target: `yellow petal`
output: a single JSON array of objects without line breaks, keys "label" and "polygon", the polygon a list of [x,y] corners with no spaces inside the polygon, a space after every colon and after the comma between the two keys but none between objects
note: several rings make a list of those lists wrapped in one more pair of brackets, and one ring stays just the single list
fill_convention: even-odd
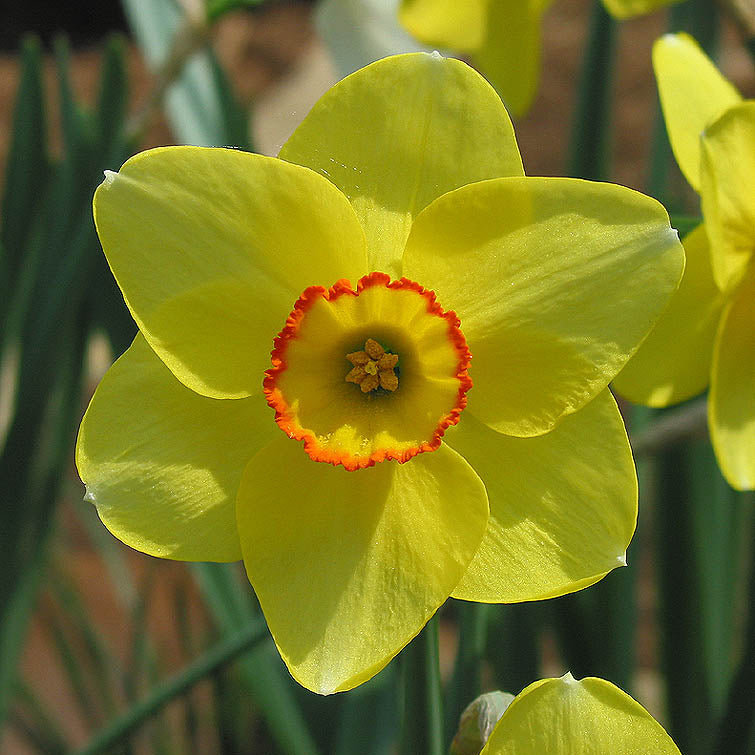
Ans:
[{"label": "yellow petal", "polygon": [[490,516],[484,540],[453,596],[483,602],[513,602],[554,597],[586,587],[625,562],[625,553],[635,528],[637,512],[637,487],[635,470],[623,422],[610,392],[606,390],[580,411],[564,420],[551,432],[535,438],[513,438],[496,433],[466,411],[457,427],[448,430],[445,441],[466,458],[485,483],[490,503]]},{"label": "yellow petal", "polygon": [[417,633],[449,595],[476,550],[484,532],[488,511],[484,485],[464,460],[445,446],[400,465],[391,461],[353,472],[309,460],[299,444],[283,436],[253,457],[244,474],[237,502],[237,518],[246,568],[280,652],[293,676],[305,687],[323,694],[352,688],[376,674]]},{"label": "yellow petal", "polygon": [[741,278],[755,251],[755,100],[749,100],[731,108],[719,119],[707,128],[702,138],[702,164],[701,185],[702,209],[711,243],[713,271],[719,287],[724,291],[730,290]]},{"label": "yellow petal", "polygon": [[308,285],[330,285],[339,278],[356,279],[367,270],[363,234],[347,200],[328,182],[312,172],[274,159],[235,150],[170,147],[143,152],[127,161],[118,173],[109,173],[94,197],[94,217],[105,254],[136,322],[157,354],[183,383],[199,393],[216,398],[239,398],[259,392],[274,338],[302,290]]},{"label": "yellow petal", "polygon": [[704,225],[700,225],[683,239],[686,256],[686,265],[682,281],[669,306],[640,348],[612,382],[616,391],[633,402],[656,407],[662,407],[681,402],[702,392],[709,383],[714,340],[724,301],[713,279],[710,261],[710,249]]},{"label": "yellow petal", "polygon": [[577,682],[570,673],[559,679],[544,679],[530,685],[514,699],[493,731],[480,755],[593,755],[680,755],[679,750],[665,731],[642,706],[610,682],[596,678],[585,678]]},{"label": "yellow petal", "polygon": [[738,490],[750,490],[755,488],[755,268],[751,268],[748,276],[743,282],[725,311],[720,326],[715,346],[709,398],[709,426],[714,450],[720,467],[728,482]]},{"label": "yellow petal", "polygon": [[271,412],[261,395],[231,402],[202,397],[181,384],[152,351],[140,334],[130,348],[109,370],[97,389],[82,422],[77,443],[76,464],[87,491],[86,498],[94,504],[103,523],[118,538],[135,549],[155,556],[194,561],[234,561],[241,557],[235,517],[235,495],[245,464],[278,431]]},{"label": "yellow petal", "polygon": [[400,274],[400,259],[413,218],[437,196],[467,183],[498,176],[523,174],[523,170],[511,122],[497,94],[483,78],[462,62],[435,54],[417,53],[383,59],[347,77],[324,95],[279,153],[286,160],[311,167],[330,179],[349,197],[367,235],[370,270],[379,270],[397,278]]},{"label": "yellow petal", "polygon": [[469,185],[438,199],[416,219],[404,258],[405,275],[433,290],[444,307],[457,312],[472,355],[469,406],[477,416],[500,432],[521,436],[537,435],[550,430],[561,417],[579,409],[607,386],[654,324],[678,284],[684,261],[683,249],[663,207],[654,200],[623,187],[571,179],[506,178]]},{"label": "yellow petal", "polygon": [[504,101],[515,115],[523,115],[530,107],[537,90],[541,64],[541,23],[543,13],[551,3],[540,0],[501,0],[489,4],[488,33],[485,42],[474,55],[474,61],[501,95]]},{"label": "yellow petal", "polygon": [[479,49],[484,42],[487,32],[488,0],[425,0],[402,0],[399,10],[399,20],[408,31],[417,39],[427,46],[445,48],[458,52],[473,52]]},{"label": "yellow petal", "polygon": [[617,18],[624,19],[635,16],[652,12],[662,7],[673,4],[682,0],[603,0],[603,4],[610,13]]},{"label": "yellow petal", "polygon": [[693,188],[698,192],[700,185],[700,137],[705,128],[715,120],[729,107],[740,101],[740,97],[736,90],[721,74],[693,38],[683,33],[666,35],[657,40],[653,48],[653,62],[662,108],[671,145],[679,167]]}]

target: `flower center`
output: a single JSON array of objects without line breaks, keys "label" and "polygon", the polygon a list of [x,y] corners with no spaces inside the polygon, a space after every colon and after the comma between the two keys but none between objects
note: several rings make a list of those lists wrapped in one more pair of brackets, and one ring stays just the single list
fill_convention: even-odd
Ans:
[{"label": "flower center", "polygon": [[353,366],[345,378],[346,382],[357,383],[363,393],[374,391],[380,388],[392,392],[398,388],[398,377],[395,372],[399,357],[395,354],[386,352],[384,348],[374,339],[368,338],[365,344],[364,350],[350,353],[345,356]]},{"label": "flower center", "polygon": [[329,288],[311,287],[304,291],[273,345],[272,368],[266,371],[263,388],[269,405],[275,409],[275,422],[290,438],[303,441],[306,453],[314,460],[357,470],[389,459],[405,462],[420,453],[436,450],[447,427],[458,422],[471,382],[468,373],[470,355],[455,313],[443,310],[432,292],[405,278],[393,281],[384,273],[372,273],[360,279],[355,290],[343,279]]}]

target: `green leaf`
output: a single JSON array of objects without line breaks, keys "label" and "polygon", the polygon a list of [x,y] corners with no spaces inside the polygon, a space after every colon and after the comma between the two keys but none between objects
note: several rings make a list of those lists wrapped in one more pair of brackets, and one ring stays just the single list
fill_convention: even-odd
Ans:
[{"label": "green leaf", "polygon": [[[233,143],[233,134],[229,133],[229,123],[235,119],[227,110],[228,104],[218,86],[219,69],[211,51],[204,46],[208,28],[195,19],[191,20],[181,14],[180,6],[172,0],[124,0],[123,7],[134,35],[151,69],[161,76],[173,77],[177,64],[180,71],[165,92],[165,111],[178,143],[205,146],[225,146]],[[175,56],[186,50],[197,50],[192,54]]]},{"label": "green leaf", "polygon": [[404,705],[399,752],[403,755],[444,755],[446,748],[444,740],[443,715],[443,704],[439,665],[439,654],[438,617],[436,613],[429,621],[418,636],[404,648],[399,656],[404,690]]},{"label": "green leaf", "polygon": [[214,55],[209,58],[217,93],[220,101],[225,140],[223,146],[232,146],[249,151],[253,151],[248,111],[237,100],[230,83],[222,68]]},{"label": "green leaf", "polygon": [[723,712],[719,719],[711,755],[745,755],[754,751],[755,739],[755,706],[751,705],[755,688],[755,558],[753,554],[753,544],[755,544],[755,515],[752,508],[755,503],[755,492],[739,494],[737,503],[745,513],[745,518],[750,520],[742,527],[743,531],[751,533],[749,538],[745,538],[750,564],[750,575],[745,600],[747,610],[744,619],[744,637],[738,667],[729,687]]},{"label": "green leaf", "polygon": [[[3,347],[17,352],[16,388],[9,424],[0,455],[0,488],[4,497],[3,532],[0,548],[0,722],[7,711],[21,640],[32,609],[39,580],[35,564],[43,564],[42,552],[54,520],[54,507],[65,469],[69,466],[76,419],[79,413],[84,352],[89,328],[89,311],[85,301],[94,260],[100,253],[91,215],[91,194],[98,171],[94,121],[75,104],[70,83],[68,46],[60,39],[55,47],[59,83],[63,154],[29,223],[31,231],[20,252],[19,265],[23,273],[16,283],[3,330]],[[43,135],[42,126],[29,122],[25,128]],[[13,212],[27,212],[22,205]],[[44,150],[37,139],[35,148]]]},{"label": "green leaf", "polygon": [[446,739],[450,741],[458,727],[459,719],[466,706],[480,694],[482,665],[487,638],[488,618],[491,607],[486,604],[472,603],[464,601],[455,601],[451,604],[456,608],[459,640],[454,670],[446,689],[445,724]]},{"label": "green leaf", "polygon": [[589,32],[582,63],[571,137],[567,175],[594,180],[604,180],[610,175],[609,164],[609,155],[611,143],[611,115],[612,89],[616,42],[616,22],[608,13],[600,0],[593,0]]},{"label": "green leaf", "polygon": [[640,538],[636,535],[628,550],[628,566],[613,571],[591,588],[550,601],[556,618],[555,630],[562,649],[566,666],[578,677],[593,675],[614,680],[625,689],[631,689],[635,659],[634,654],[637,610],[636,587],[639,559],[638,555]]},{"label": "green leaf", "polygon": [[[0,459],[0,488],[7,497],[3,523],[7,525],[2,542],[0,572],[2,593],[0,603],[0,723],[4,719],[13,693],[16,667],[39,586],[44,573],[46,548],[54,520],[52,509],[65,470],[69,464],[75,418],[78,413],[82,378],[85,329],[76,329],[77,338],[67,338],[65,328],[60,334],[60,342],[70,347],[57,355],[56,370],[51,370],[52,382],[44,381],[41,409],[35,407],[34,423],[29,429],[22,420],[29,414],[28,406],[16,417]],[[37,448],[38,456],[29,460],[29,448]],[[27,444],[30,437],[36,445]]]},{"label": "green leaf", "polygon": [[343,702],[340,721],[331,755],[393,755],[398,735],[398,723],[399,713],[396,697],[396,687],[397,681],[396,664],[389,664],[386,668],[367,682],[343,695]]},{"label": "green leaf", "polygon": [[36,602],[36,597],[44,571],[43,550],[40,548],[35,555],[35,559],[27,564],[25,570],[13,584],[14,589],[9,592],[9,597],[2,610],[0,628],[0,726],[4,720],[9,708],[11,700],[16,691],[16,670],[19,656],[25,644],[29,618]]},{"label": "green leaf", "polygon": [[222,642],[206,651],[194,661],[179,672],[156,686],[139,702],[131,707],[96,734],[87,745],[77,751],[75,755],[95,755],[106,751],[132,734],[148,720],[164,708],[168,703],[184,694],[196,684],[216,672],[219,668],[232,662],[265,641],[267,637],[264,622],[259,621],[250,623]]},{"label": "green leaf", "polygon": [[661,650],[661,667],[667,682],[667,700],[669,720],[669,733],[685,755],[701,755],[709,750],[713,716],[710,680],[706,672],[705,651],[701,617],[700,553],[696,546],[694,520],[698,490],[690,483],[694,465],[703,465],[706,474],[718,475],[710,450],[704,444],[693,453],[683,446],[669,449],[660,456],[657,469],[658,491],[656,538],[656,558],[659,593],[659,630]]},{"label": "green leaf", "polygon": [[546,605],[550,608],[553,601],[491,606],[489,610],[487,637],[485,655],[493,673],[493,687],[519,692],[540,676],[540,638],[547,610]]},{"label": "green leaf", "polygon": [[671,223],[672,227],[676,228],[679,233],[680,237],[683,237],[699,226],[702,221],[702,218],[693,216],[677,215],[671,215]]},{"label": "green leaf", "polygon": [[103,57],[98,99],[95,114],[97,141],[100,154],[107,164],[111,157],[117,159],[125,150],[125,138],[124,127],[128,97],[128,83],[125,62],[126,40],[119,36],[113,36],[107,41]]},{"label": "green leaf", "polygon": [[51,640],[51,647],[55,649],[55,654],[64,672],[77,707],[89,729],[95,729],[99,726],[102,720],[99,709],[99,702],[96,698],[86,676],[84,666],[69,637],[70,627],[64,627],[60,608],[56,605],[48,611],[45,618],[45,628]]},{"label": "green leaf", "polygon": [[[294,696],[294,683],[271,642],[260,647],[240,664],[239,671],[241,678],[263,714],[272,735],[282,751],[291,755],[315,755],[318,751],[311,733]],[[260,620],[261,613],[252,598],[253,594],[248,582],[239,580],[239,572],[231,566],[221,564],[197,563],[192,566],[203,596],[220,631],[226,636],[240,626],[252,621]]]},{"label": "green leaf", "polygon": [[10,718],[10,724],[22,735],[27,739],[34,750],[51,755],[62,755],[70,750],[66,737],[61,730],[55,716],[44,701],[29,687],[20,679],[17,685],[17,697],[19,705],[17,709]]},{"label": "green leaf", "polygon": [[740,616],[741,596],[746,590],[746,568],[752,545],[747,526],[750,512],[742,494],[731,489],[720,474],[709,447],[706,443],[693,444],[690,451],[691,461],[689,468],[690,489],[694,491],[690,501],[694,542],[698,567],[699,593],[698,619],[703,647],[703,663],[709,689],[713,714],[718,717],[722,709],[733,670],[734,649],[738,644],[736,630]]},{"label": "green leaf", "polygon": [[42,75],[42,58],[39,43],[35,38],[26,38],[22,44],[20,59],[21,72],[13,118],[13,123],[7,159],[2,204],[2,227],[0,231],[0,322],[4,321],[11,291],[15,288],[17,275],[28,240],[35,226],[35,219],[49,174],[49,164],[46,145],[46,124]]},{"label": "green leaf", "polygon": [[[125,124],[128,88],[125,60],[125,39],[115,36],[108,40],[105,50],[100,81],[98,101],[95,116],[99,158],[98,170],[105,168],[117,170],[127,157],[136,150],[136,145],[129,142],[126,133]],[[97,254],[92,275],[92,289],[100,294],[93,298],[93,320],[106,333],[116,356],[123,353],[132,341],[136,333],[136,328],[103,254]],[[95,176],[96,181],[100,179],[100,175]]]},{"label": "green leaf", "polygon": [[207,18],[210,23],[215,22],[224,15],[229,12],[242,9],[250,9],[262,5],[265,0],[210,0],[207,4]]},{"label": "green leaf", "polygon": [[77,650],[71,654],[76,667],[69,675],[70,680],[74,682],[74,676],[81,675],[80,689],[87,691],[90,701],[80,696],[82,716],[95,716],[100,722],[104,717],[116,715],[116,704],[114,694],[117,676],[122,673],[120,659],[108,646],[99,629],[93,622],[89,610],[85,605],[75,584],[60,569],[54,569],[51,574],[49,580],[60,614],[66,617],[67,631],[58,619],[58,631],[64,635],[63,641],[67,642],[65,632],[73,637],[68,644]]}]

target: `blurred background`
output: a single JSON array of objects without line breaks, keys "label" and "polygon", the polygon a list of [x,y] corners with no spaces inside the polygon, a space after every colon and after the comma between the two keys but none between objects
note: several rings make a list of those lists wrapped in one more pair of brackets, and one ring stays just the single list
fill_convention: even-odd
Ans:
[{"label": "blurred background", "polygon": [[[229,754],[395,753],[401,724],[400,659],[367,684],[350,693],[322,699],[293,683],[268,636],[251,588],[238,565],[174,563],[136,553],[109,536],[84,496],[72,461],[76,428],[97,381],[136,333],[98,245],[91,218],[91,196],[105,169],[117,170],[128,156],[150,146],[186,143],[233,146],[274,155],[319,96],[350,70],[381,55],[420,48],[396,27],[391,0],[280,1],[126,0],[119,2],[5,2],[0,27],[0,184],[3,188],[0,246],[0,753],[218,753]],[[755,704],[752,599],[752,495],[732,492],[719,474],[706,436],[703,398],[666,412],[624,407],[641,475],[640,525],[629,553],[630,564],[583,593],[539,604],[477,606],[451,601],[440,611],[441,670],[446,686],[446,730],[450,742],[460,711],[480,690],[501,689],[514,693],[544,675],[604,676],[628,691],[666,726],[685,755],[735,752],[725,746],[731,727],[751,726]],[[544,18],[542,79],[533,108],[514,124],[527,173],[608,179],[652,194],[689,226],[700,214],[666,143],[650,61],[651,42],[668,29],[687,29],[696,35],[746,97],[755,95],[753,64],[739,32],[711,0],[689,0],[667,10],[618,24],[593,0],[556,0]],[[603,61],[599,95],[584,103],[586,65]]]}]

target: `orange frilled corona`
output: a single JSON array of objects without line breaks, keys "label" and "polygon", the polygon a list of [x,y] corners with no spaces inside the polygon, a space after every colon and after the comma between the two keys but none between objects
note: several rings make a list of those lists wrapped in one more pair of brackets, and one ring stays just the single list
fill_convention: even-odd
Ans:
[{"label": "orange frilled corona", "polygon": [[361,278],[354,290],[348,281],[340,280],[329,288],[311,286],[304,291],[274,344],[271,369],[267,370],[263,388],[269,405],[275,409],[277,425],[293,439],[303,440],[306,453],[314,460],[340,465],[349,470],[361,469],[391,458],[402,463],[422,452],[436,450],[447,427],[457,423],[471,385],[468,369],[471,356],[455,313],[443,310],[433,292],[406,278],[392,281],[387,274],[376,272]]}]

